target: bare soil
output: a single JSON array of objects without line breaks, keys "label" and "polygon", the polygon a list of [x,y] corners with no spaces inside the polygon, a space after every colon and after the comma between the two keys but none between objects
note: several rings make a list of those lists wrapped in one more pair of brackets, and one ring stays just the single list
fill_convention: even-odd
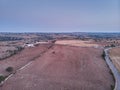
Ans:
[{"label": "bare soil", "polygon": [[5,75],[3,76],[7,76],[9,73],[5,71],[7,67],[13,67],[14,71],[15,71],[20,68],[26,64],[30,61],[35,59],[35,58],[40,56],[42,53],[43,52],[47,50],[50,45],[46,45],[42,44],[44,45],[40,45],[36,47],[25,48],[24,50],[15,55],[11,56],[11,57],[0,61],[0,74]]},{"label": "bare soil", "polygon": [[[102,58],[101,56],[102,52],[102,49],[88,48],[76,47],[57,45],[56,44],[53,48],[49,49],[49,51],[44,54],[40,57],[35,60],[35,61],[25,68],[18,72],[6,81],[2,87],[0,87],[0,90],[112,90],[111,87],[111,85],[115,85],[114,84],[113,76],[110,74],[110,70],[107,66],[105,62]],[[37,50],[41,51],[37,48],[35,51],[34,49],[28,52],[25,53],[28,54],[32,52],[34,52],[33,53],[29,55],[31,57],[36,51]],[[18,61],[19,63],[19,61],[21,57],[19,57]],[[25,58],[29,58],[28,56]]]}]

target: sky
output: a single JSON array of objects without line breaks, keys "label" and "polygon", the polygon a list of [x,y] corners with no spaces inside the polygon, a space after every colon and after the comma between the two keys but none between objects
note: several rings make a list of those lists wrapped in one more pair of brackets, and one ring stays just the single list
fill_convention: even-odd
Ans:
[{"label": "sky", "polygon": [[0,0],[0,32],[120,32],[120,1],[118,0]]}]

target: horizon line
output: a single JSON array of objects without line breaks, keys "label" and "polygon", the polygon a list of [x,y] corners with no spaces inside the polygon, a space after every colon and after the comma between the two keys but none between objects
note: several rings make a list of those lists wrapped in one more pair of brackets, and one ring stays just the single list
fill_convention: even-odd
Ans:
[{"label": "horizon line", "polygon": [[16,32],[12,31],[14,32],[10,31],[8,32],[0,32],[1,33],[120,33],[120,32],[116,31],[117,32],[93,32],[95,31],[91,32],[93,31],[89,32],[91,31],[87,32],[34,32],[32,31],[28,32],[30,31],[22,32]]}]

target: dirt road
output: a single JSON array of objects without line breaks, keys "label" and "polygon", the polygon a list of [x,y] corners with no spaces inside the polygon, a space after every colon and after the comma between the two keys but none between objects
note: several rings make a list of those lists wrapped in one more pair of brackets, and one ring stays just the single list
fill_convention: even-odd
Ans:
[{"label": "dirt road", "polygon": [[120,90],[120,73],[117,69],[113,64],[110,59],[109,56],[108,51],[112,48],[109,48],[104,50],[106,55],[105,58],[107,63],[112,71],[113,74],[115,78],[116,82],[114,90]]}]

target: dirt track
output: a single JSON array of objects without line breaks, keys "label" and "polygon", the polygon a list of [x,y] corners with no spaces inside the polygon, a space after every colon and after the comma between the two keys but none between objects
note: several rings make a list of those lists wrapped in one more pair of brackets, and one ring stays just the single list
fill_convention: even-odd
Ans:
[{"label": "dirt track", "polygon": [[111,85],[114,85],[114,81],[112,75],[108,72],[110,71],[102,57],[101,58],[102,50],[93,48],[87,48],[73,47],[67,46],[57,45],[52,48],[46,53],[41,57],[36,60],[28,66],[25,68],[18,72],[9,79],[6,82],[1,88],[0,86],[0,90],[111,90]]},{"label": "dirt track", "polygon": [[105,59],[107,63],[108,64],[110,69],[111,69],[113,74],[115,78],[115,86],[114,90],[120,90],[120,73],[114,65],[114,64],[111,60],[109,56],[109,55],[108,51],[112,49],[110,48],[104,50],[105,52]]}]

